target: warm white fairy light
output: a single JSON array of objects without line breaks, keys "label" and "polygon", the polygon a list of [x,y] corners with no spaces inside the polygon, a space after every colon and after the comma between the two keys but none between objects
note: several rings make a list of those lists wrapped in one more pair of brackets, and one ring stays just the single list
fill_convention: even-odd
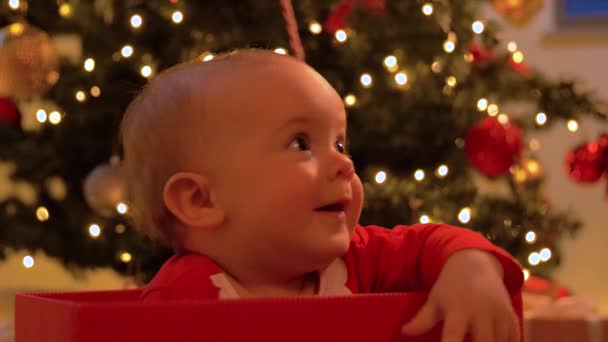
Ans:
[{"label": "warm white fairy light", "polygon": [[485,28],[483,22],[479,21],[475,21],[472,25],[472,29],[474,33],[479,34],[481,34],[484,30]]},{"label": "warm white fairy light", "polygon": [[348,39],[348,37],[347,33],[343,30],[337,30],[335,33],[335,37],[338,42],[343,43]]},{"label": "warm white fairy light", "polygon": [[530,272],[529,270],[524,268],[523,270],[524,280],[525,281],[527,281],[530,276]]},{"label": "warm white fairy light", "polygon": [[430,16],[433,12],[434,9],[432,4],[428,3],[425,3],[422,7],[422,11],[424,15]]},{"label": "warm white fairy light", "polygon": [[347,94],[344,98],[344,102],[346,106],[351,107],[355,105],[357,100],[356,96],[353,94]]},{"label": "warm white fairy light", "polygon": [[77,101],[82,102],[86,101],[86,95],[84,91],[80,90],[79,90],[75,93],[75,97]]},{"label": "warm white fairy light", "polygon": [[569,131],[574,133],[574,132],[578,131],[579,127],[579,125],[577,121],[573,119],[569,119],[567,123],[567,127]]},{"label": "warm white fairy light", "polygon": [[404,85],[407,83],[408,79],[407,75],[403,72],[400,72],[396,74],[394,78],[396,83],[400,85]]},{"label": "warm white fairy light", "polygon": [[140,28],[141,27],[143,23],[143,19],[140,15],[136,14],[132,16],[131,15],[130,22],[131,26],[136,29]]},{"label": "warm white fairy light", "polygon": [[522,52],[520,51],[515,51],[512,56],[513,61],[518,64],[523,62],[524,58],[524,56]]},{"label": "warm white fairy light", "polygon": [[414,178],[418,181],[422,181],[425,177],[425,174],[423,170],[419,169],[417,170],[416,170],[414,174]]},{"label": "warm white fairy light", "polygon": [[446,40],[443,45],[443,47],[444,51],[448,53],[452,53],[455,49],[455,44],[454,42],[450,40]]},{"label": "warm white fairy light", "polygon": [[536,240],[536,233],[533,231],[528,231],[525,236],[526,242],[530,243],[534,243]]},{"label": "warm white fairy light", "polygon": [[535,118],[537,125],[541,126],[545,124],[547,121],[547,117],[545,113],[541,112],[539,112],[536,116]]},{"label": "warm white fairy light", "polygon": [[450,76],[446,78],[446,84],[450,87],[455,87],[457,85],[457,81],[456,77],[452,76]]},{"label": "warm white fairy light", "polygon": [[101,228],[96,224],[91,224],[88,229],[89,235],[93,238],[97,238],[100,236],[101,232]]},{"label": "warm white fairy light", "polygon": [[15,10],[19,9],[20,5],[20,1],[18,0],[9,0],[8,3],[9,7],[14,10]]},{"label": "warm white fairy light", "polygon": [[72,6],[68,3],[64,3],[60,5],[58,9],[58,14],[59,12],[60,16],[65,17],[63,18],[70,17],[72,14]]},{"label": "warm white fairy light", "polygon": [[22,261],[25,268],[31,268],[33,267],[35,262],[34,261],[33,257],[29,256],[25,256]]},{"label": "warm white fairy light", "polygon": [[124,58],[128,58],[132,56],[134,51],[133,52],[133,47],[129,45],[126,45],[121,48],[121,54]]},{"label": "warm white fairy light", "polygon": [[471,211],[469,207],[462,208],[458,215],[458,220],[462,223],[467,223],[470,221],[471,217]]},{"label": "warm white fairy light", "polygon": [[149,65],[145,65],[141,67],[140,72],[143,77],[149,78],[152,74],[152,69]]},{"label": "warm white fairy light", "polygon": [[372,78],[370,74],[366,73],[365,73],[361,75],[360,80],[361,84],[365,87],[368,88],[371,86],[372,82]]},{"label": "warm white fairy light", "polygon": [[431,65],[431,69],[434,73],[438,73],[441,72],[442,68],[442,66],[440,62],[438,61],[434,61]]},{"label": "warm white fairy light", "polygon": [[385,64],[386,68],[390,70],[396,67],[397,65],[397,60],[395,56],[391,55],[388,56],[384,58],[384,66]]},{"label": "warm white fairy light", "polygon": [[534,252],[530,254],[528,258],[528,261],[530,265],[534,266],[539,264],[541,260],[541,257],[539,253],[535,252]]},{"label": "warm white fairy light", "polygon": [[124,203],[121,202],[117,204],[116,209],[118,213],[123,214],[123,215],[127,213],[128,209],[127,205]]},{"label": "warm white fairy light", "polygon": [[494,116],[498,115],[499,111],[499,109],[498,105],[494,104],[489,104],[487,110],[489,115],[494,117]]},{"label": "warm white fairy light", "polygon": [[315,21],[314,21],[310,23],[308,27],[310,32],[316,35],[321,33],[322,31],[322,26],[319,22]]},{"label": "warm white fairy light", "polygon": [[483,111],[487,110],[488,106],[488,100],[484,98],[480,98],[477,103],[477,107],[479,111]]},{"label": "warm white fairy light", "polygon": [[180,11],[174,11],[171,17],[173,22],[177,24],[181,23],[183,20],[183,13]]},{"label": "warm white fairy light", "polygon": [[274,50],[274,52],[278,54],[285,55],[287,54],[287,51],[283,48],[279,47]]},{"label": "warm white fairy light", "polygon": [[115,232],[118,234],[123,234],[126,230],[126,226],[123,224],[117,224],[115,227]]},{"label": "warm white fairy light", "polygon": [[441,165],[437,168],[436,173],[436,175],[440,178],[446,177],[449,171],[448,167],[445,165]]},{"label": "warm white fairy light", "polygon": [[40,222],[44,222],[48,220],[50,216],[49,212],[47,208],[43,206],[41,206],[37,208],[36,212],[36,216],[37,218]]},{"label": "warm white fairy light", "polygon": [[122,252],[120,256],[120,260],[124,263],[128,263],[132,261],[132,255],[128,252]]},{"label": "warm white fairy light", "polygon": [[387,176],[385,172],[383,171],[378,171],[375,176],[375,180],[378,184],[382,184],[386,180]]},{"label": "warm white fairy light", "polygon": [[548,248],[544,248],[540,251],[539,255],[540,254],[541,261],[545,262],[549,260],[551,258],[552,254],[550,249]]},{"label": "warm white fairy light", "polygon": [[91,58],[87,58],[84,63],[84,68],[87,72],[91,72],[94,70],[95,66],[95,60]]},{"label": "warm white fairy light", "polygon": [[36,117],[38,121],[38,122],[42,123],[46,122],[47,118],[47,114],[45,110],[41,109],[39,109],[36,113]]},{"label": "warm white fairy light", "polygon": [[199,57],[203,62],[207,62],[210,61],[214,59],[214,55],[212,53],[208,52],[203,54]]},{"label": "warm white fairy light", "polygon": [[56,125],[60,123],[62,119],[62,114],[57,111],[52,111],[49,115],[49,122],[52,124]]},{"label": "warm white fairy light", "polygon": [[499,114],[497,119],[499,123],[503,124],[507,124],[509,122],[509,118],[507,114],[503,113]]},{"label": "warm white fairy light", "polygon": [[90,90],[90,94],[94,97],[99,97],[101,94],[101,89],[97,86],[92,86]]},{"label": "warm white fairy light", "polygon": [[422,215],[419,220],[420,223],[426,224],[430,222],[430,219],[428,215]]},{"label": "warm white fairy light", "polygon": [[512,41],[510,41],[507,46],[508,51],[512,53],[516,51],[517,51],[517,46],[516,42]]}]

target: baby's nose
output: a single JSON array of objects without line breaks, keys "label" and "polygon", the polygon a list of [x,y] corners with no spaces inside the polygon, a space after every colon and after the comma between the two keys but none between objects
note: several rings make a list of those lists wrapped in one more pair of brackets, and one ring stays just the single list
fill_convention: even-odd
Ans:
[{"label": "baby's nose", "polygon": [[352,161],[348,156],[343,153],[334,153],[335,159],[333,164],[333,168],[334,168],[330,174],[332,179],[335,178],[342,178],[348,181],[351,181],[354,175],[354,165]]}]

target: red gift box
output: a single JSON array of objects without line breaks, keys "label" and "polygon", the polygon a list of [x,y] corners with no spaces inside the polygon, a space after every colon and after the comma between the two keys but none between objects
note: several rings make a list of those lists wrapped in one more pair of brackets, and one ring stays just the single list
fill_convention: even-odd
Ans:
[{"label": "red gift box", "polygon": [[583,318],[578,319],[572,318],[567,319],[535,318],[525,320],[525,342],[543,342],[547,341],[556,342],[608,342],[608,319],[590,318],[585,319]]},{"label": "red gift box", "polygon": [[[15,302],[15,342],[53,341],[70,342],[82,341],[93,342],[120,342],[143,341],[150,342],[183,341],[346,341],[397,341],[420,342],[440,341],[441,329],[439,325],[427,334],[417,337],[403,337],[400,332],[401,326],[415,315],[426,299],[426,294],[364,294],[345,297],[308,297],[272,299],[173,301],[151,303],[138,301],[139,290],[120,291],[32,294],[17,294]],[[514,308],[521,318],[521,297],[519,293],[513,296]]]}]

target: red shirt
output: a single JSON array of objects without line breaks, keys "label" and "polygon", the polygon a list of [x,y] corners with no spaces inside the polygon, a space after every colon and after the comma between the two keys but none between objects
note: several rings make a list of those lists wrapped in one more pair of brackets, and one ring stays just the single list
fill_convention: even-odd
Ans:
[{"label": "red shirt", "polygon": [[[345,255],[320,272],[319,295],[342,295],[351,293],[406,292],[427,292],[431,289],[448,257],[458,251],[465,249],[477,249],[486,251],[496,256],[504,271],[504,281],[509,293],[514,294],[522,289],[523,274],[520,266],[508,253],[492,244],[476,232],[443,224],[421,224],[412,226],[397,226],[391,230],[377,226],[356,226],[349,249]],[[225,279],[222,270],[206,256],[190,253],[184,255],[174,256],[166,262],[142,293],[142,299],[147,300],[208,299],[238,297]]]}]

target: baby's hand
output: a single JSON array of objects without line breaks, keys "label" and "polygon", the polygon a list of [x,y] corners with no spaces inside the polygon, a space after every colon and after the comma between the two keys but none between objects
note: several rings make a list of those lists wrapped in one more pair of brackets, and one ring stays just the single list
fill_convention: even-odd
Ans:
[{"label": "baby's hand", "polygon": [[427,301],[414,318],[404,326],[402,330],[404,334],[417,336],[431,330],[439,321],[444,320],[442,342],[462,342],[466,334],[470,333],[474,342],[520,342],[519,321],[513,309],[509,295],[502,279],[502,269],[495,257],[488,253],[478,250],[462,250],[449,257],[430,293]]}]

